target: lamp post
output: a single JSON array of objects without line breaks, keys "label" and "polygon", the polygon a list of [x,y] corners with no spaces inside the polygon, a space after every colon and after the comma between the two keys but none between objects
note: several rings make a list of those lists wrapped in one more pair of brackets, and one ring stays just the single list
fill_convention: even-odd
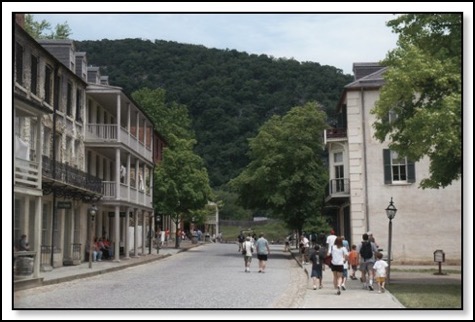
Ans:
[{"label": "lamp post", "polygon": [[387,216],[389,220],[389,224],[388,243],[388,267],[387,282],[389,285],[390,281],[390,271],[392,254],[391,253],[392,233],[392,220],[395,217],[397,210],[393,203],[393,199],[391,196],[391,200],[388,206],[385,210]]},{"label": "lamp post", "polygon": [[90,239],[91,237],[89,248],[89,268],[92,268],[92,259],[94,248],[94,230],[95,216],[97,212],[97,207],[93,204],[88,210],[90,217]]}]

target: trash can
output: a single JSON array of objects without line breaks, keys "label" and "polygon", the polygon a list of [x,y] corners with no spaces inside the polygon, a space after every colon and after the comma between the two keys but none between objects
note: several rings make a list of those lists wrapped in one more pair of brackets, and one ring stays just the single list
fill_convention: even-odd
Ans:
[{"label": "trash can", "polygon": [[198,240],[196,236],[193,236],[192,239],[192,244],[197,244],[198,242]]},{"label": "trash can", "polygon": [[205,235],[205,242],[210,242],[210,235],[206,234],[208,235]]},{"label": "trash can", "polygon": [[17,259],[16,266],[16,275],[23,276],[28,276],[33,274],[34,259],[30,257],[20,257]]}]

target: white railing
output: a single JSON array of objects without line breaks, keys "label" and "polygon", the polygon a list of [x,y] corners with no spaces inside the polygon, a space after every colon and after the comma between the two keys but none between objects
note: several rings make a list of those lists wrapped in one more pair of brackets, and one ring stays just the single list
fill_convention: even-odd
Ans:
[{"label": "white railing", "polygon": [[[120,186],[119,196],[119,200],[124,201],[130,202],[135,204],[142,205],[150,207],[152,204],[152,198],[150,195],[146,195],[143,191],[137,191],[137,189],[133,187],[130,187],[130,197],[129,194],[129,187],[125,184],[121,183]],[[116,185],[116,181],[103,181],[102,185],[103,189],[102,191],[104,200],[117,200]]]},{"label": "white railing", "polygon": [[117,141],[117,125],[113,124],[99,124],[89,123],[87,126],[86,139],[92,140],[96,140],[99,139],[102,141],[106,140],[107,141]]},{"label": "white railing", "polygon": [[22,185],[31,187],[36,188],[41,188],[41,179],[39,171],[39,166],[38,162],[31,161],[18,158],[15,158],[15,185]]}]

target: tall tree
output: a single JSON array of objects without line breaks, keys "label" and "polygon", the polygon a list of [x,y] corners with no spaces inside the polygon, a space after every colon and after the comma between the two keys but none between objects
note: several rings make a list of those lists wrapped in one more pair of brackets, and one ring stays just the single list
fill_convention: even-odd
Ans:
[{"label": "tall tree", "polygon": [[25,14],[25,29],[33,38],[38,39],[68,39],[72,32],[67,22],[65,22],[62,24],[57,24],[54,30],[55,31],[51,30],[51,24],[45,20],[40,21],[42,22],[35,21],[33,15],[29,14]]},{"label": "tall tree", "polygon": [[196,138],[191,128],[191,120],[186,106],[171,102],[170,103],[166,101],[166,90],[158,88],[156,89],[143,88],[132,93],[133,99],[138,102],[151,118],[156,130],[167,139],[169,146],[172,147],[177,143],[174,141],[176,138],[181,139],[192,140]]},{"label": "tall tree", "polygon": [[250,154],[251,162],[239,176],[231,181],[231,185],[238,191],[240,202],[251,208],[258,208],[272,211],[275,216],[285,221],[289,228],[296,229],[300,232],[304,224],[311,218],[320,214],[328,178],[327,170],[322,159],[323,145],[321,138],[323,131],[326,127],[326,116],[318,104],[311,102],[301,107],[294,107],[284,116],[274,116],[261,127],[257,136],[250,140]]},{"label": "tall tree", "polygon": [[[156,129],[166,138],[169,145],[164,151],[162,161],[156,168],[154,175],[154,212],[169,215],[177,228],[182,219],[188,220],[194,218],[199,222],[204,215],[202,211],[210,198],[211,192],[207,171],[204,166],[203,160],[192,150],[196,142],[191,127],[191,123],[186,106],[173,103],[166,103],[166,92],[162,89],[154,89],[144,88],[132,93],[132,97],[149,115]],[[176,238],[175,246],[179,248],[179,238]]]},{"label": "tall tree", "polygon": [[[461,177],[462,153],[461,149],[462,129],[462,105],[461,92],[462,66],[461,62],[462,52],[461,38],[462,30],[462,14],[406,14],[388,22],[388,26],[399,34],[398,47],[389,53],[383,62],[388,68],[385,74],[385,84],[382,88],[380,97],[373,111],[377,119],[374,125],[376,138],[383,142],[388,136],[390,141],[389,148],[417,162],[426,155],[430,160],[430,176],[421,181],[421,188],[436,188],[445,187]],[[397,117],[388,118],[389,113]]]},{"label": "tall tree", "polygon": [[[204,168],[202,159],[192,151],[193,140],[176,139],[176,144],[174,149],[166,148],[163,155],[163,159],[156,170],[155,183],[154,188],[156,209],[160,212],[170,215],[173,222],[174,222],[177,228],[182,218],[189,218],[193,212],[204,208],[211,196],[211,189],[206,168]],[[179,248],[179,241],[177,237],[175,247]]]}]

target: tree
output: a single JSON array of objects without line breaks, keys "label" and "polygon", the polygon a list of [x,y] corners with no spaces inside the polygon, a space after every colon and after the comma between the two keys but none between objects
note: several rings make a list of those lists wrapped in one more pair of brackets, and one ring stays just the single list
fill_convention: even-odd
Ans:
[{"label": "tree", "polygon": [[292,229],[296,229],[300,232],[305,223],[312,217],[320,215],[323,200],[328,179],[327,169],[322,159],[323,145],[321,137],[326,125],[325,120],[326,116],[318,104],[311,102],[301,107],[294,107],[284,116],[274,116],[261,127],[257,136],[250,140],[250,154],[251,162],[240,175],[231,181],[231,186],[235,188],[239,195],[239,201],[249,208],[256,208],[272,211],[273,215],[283,220]]},{"label": "tree", "polygon": [[[163,159],[156,169],[154,192],[156,196],[156,207],[159,211],[170,215],[177,228],[182,218],[189,216],[191,212],[204,208],[210,198],[211,192],[207,171],[204,167],[202,159],[192,151],[192,147],[193,141],[188,141],[181,139],[177,139],[177,144],[174,149],[168,148],[164,149]],[[179,247],[178,238],[175,247]]]},{"label": "tree", "polygon": [[[426,156],[430,159],[429,177],[421,181],[421,188],[436,188],[445,187],[461,177],[462,154],[461,149],[462,129],[461,80],[462,65],[461,65],[462,49],[461,40],[462,14],[407,14],[388,22],[388,26],[392,27],[394,32],[399,33],[398,47],[389,53],[383,62],[388,68],[384,76],[385,84],[382,88],[379,100],[372,112],[376,115],[377,120],[374,125],[376,138],[383,142],[388,136],[390,141],[389,147],[400,155],[416,161]],[[389,119],[390,112],[397,117]]]},{"label": "tree", "polygon": [[176,138],[180,139],[191,140],[195,138],[193,131],[191,129],[191,121],[186,106],[178,104],[174,102],[170,103],[166,103],[166,91],[160,88],[156,89],[143,88],[132,93],[133,99],[140,104],[151,118],[156,130],[166,138],[170,147],[174,147]]},{"label": "tree", "polygon": [[35,21],[33,15],[29,14],[25,14],[25,29],[33,38],[38,39],[68,39],[72,32],[67,22],[65,22],[62,24],[57,24],[54,31],[51,30],[51,24],[45,20],[40,21],[42,22]]}]

